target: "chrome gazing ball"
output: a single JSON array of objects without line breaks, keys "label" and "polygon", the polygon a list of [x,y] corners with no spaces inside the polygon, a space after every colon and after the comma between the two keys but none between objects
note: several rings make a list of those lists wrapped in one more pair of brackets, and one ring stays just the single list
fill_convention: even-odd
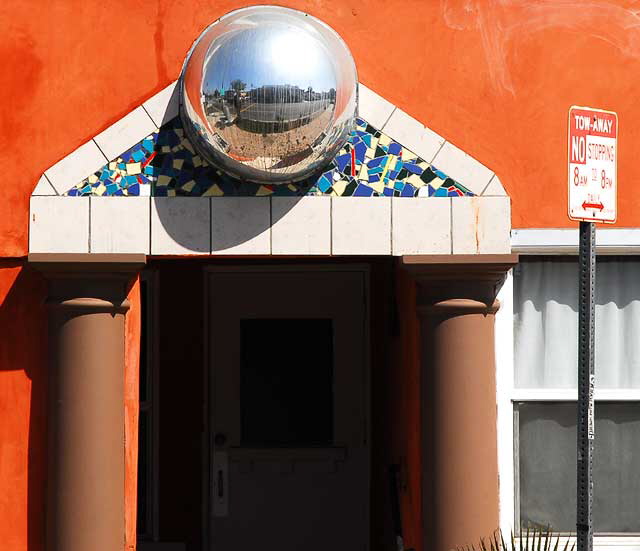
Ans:
[{"label": "chrome gazing ball", "polygon": [[195,42],[185,60],[180,83],[181,102],[180,113],[188,136],[200,155],[213,165],[239,179],[269,184],[280,184],[303,180],[329,163],[345,143],[354,127],[357,105],[357,75],[354,61],[346,45],[335,31],[314,17],[292,9],[272,6],[255,6],[231,12],[208,27]]}]

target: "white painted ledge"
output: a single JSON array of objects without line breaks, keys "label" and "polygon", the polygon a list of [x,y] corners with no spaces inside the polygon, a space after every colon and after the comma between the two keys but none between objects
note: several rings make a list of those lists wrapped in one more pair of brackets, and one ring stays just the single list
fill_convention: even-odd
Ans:
[{"label": "white painted ledge", "polygon": [[511,252],[509,237],[510,222],[509,197],[452,198],[383,198],[315,197],[286,198],[270,197],[157,197],[132,197],[125,200],[120,197],[65,197],[44,195],[31,198],[29,253],[141,253],[155,255],[299,255],[349,255],[502,254]]},{"label": "white painted ledge", "polygon": [[[514,253],[529,254],[578,254],[579,229],[560,229],[550,228],[548,229],[515,229],[511,231],[511,248]],[[596,254],[640,254],[640,228],[610,228],[598,226],[596,233]]]}]

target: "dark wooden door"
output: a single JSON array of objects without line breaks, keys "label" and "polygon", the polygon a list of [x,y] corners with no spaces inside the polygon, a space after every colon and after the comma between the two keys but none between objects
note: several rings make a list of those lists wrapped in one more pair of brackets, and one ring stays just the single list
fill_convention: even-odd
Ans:
[{"label": "dark wooden door", "polygon": [[208,273],[208,353],[210,369],[210,460],[209,509],[211,550],[220,551],[276,550],[281,551],[341,551],[368,550],[369,537],[369,450],[366,275],[357,269],[328,271],[295,269],[274,270],[257,268],[250,271],[218,270]]}]

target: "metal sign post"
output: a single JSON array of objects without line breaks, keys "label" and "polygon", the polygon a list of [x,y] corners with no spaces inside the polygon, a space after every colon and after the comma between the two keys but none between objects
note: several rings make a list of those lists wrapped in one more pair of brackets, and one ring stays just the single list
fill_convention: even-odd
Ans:
[{"label": "metal sign post", "polygon": [[594,363],[595,319],[596,237],[595,222],[614,223],[617,217],[617,149],[618,119],[616,113],[592,108],[572,106],[569,111],[568,142],[568,215],[570,219],[580,221],[579,240],[579,311],[578,378],[577,453],[577,551],[593,551],[593,457],[595,432],[594,419],[594,392],[595,378]]},{"label": "metal sign post", "polygon": [[579,329],[578,364],[578,412],[577,437],[577,551],[593,551],[593,529],[592,518],[593,496],[593,460],[594,438],[594,379],[595,297],[595,264],[596,260],[595,247],[595,223],[581,221],[579,233]]}]

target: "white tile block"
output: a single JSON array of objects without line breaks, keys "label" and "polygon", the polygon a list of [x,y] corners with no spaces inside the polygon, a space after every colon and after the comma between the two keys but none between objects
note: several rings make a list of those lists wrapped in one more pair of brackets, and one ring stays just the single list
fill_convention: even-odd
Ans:
[{"label": "white tile block", "polygon": [[393,139],[425,160],[429,162],[433,159],[444,143],[445,139],[403,111],[398,108],[393,112],[383,131]]},{"label": "white tile block", "polygon": [[378,197],[374,198],[364,197],[332,197],[332,255],[391,255],[391,198]]},{"label": "white tile block", "polygon": [[29,231],[29,253],[89,253],[89,197],[32,196],[30,200]]},{"label": "white tile block", "polygon": [[472,191],[475,195],[480,195],[487,185],[494,173],[478,161],[461,150],[449,142],[446,141],[432,162],[433,166],[440,170]]},{"label": "white tile block", "polygon": [[82,145],[50,168],[45,171],[45,175],[58,194],[63,194],[84,179],[104,166],[108,161],[94,142],[92,140]]},{"label": "white tile block", "polygon": [[32,196],[53,196],[58,194],[51,184],[44,174],[43,174],[38,181],[32,193]]},{"label": "white tile block", "polygon": [[271,218],[269,197],[211,197],[212,215],[211,234],[212,254],[245,255],[270,254],[271,248],[270,222]]},{"label": "white tile block", "polygon": [[452,242],[453,254],[507,254],[511,252],[510,239],[511,220],[510,215],[510,199],[506,197],[460,197],[452,199]]},{"label": "white tile block", "polygon": [[150,197],[90,197],[90,253],[142,253],[149,254],[150,248]]},{"label": "white tile block", "polygon": [[179,90],[177,86],[178,81],[175,81],[152,97],[142,105],[158,128],[178,115],[179,103]]},{"label": "white tile block", "polygon": [[482,196],[508,196],[498,176],[494,174],[493,178],[491,180],[485,189],[482,193]]},{"label": "white tile block", "polygon": [[395,106],[371,90],[361,83],[359,83],[359,97],[358,112],[359,116],[378,129],[382,129],[394,110]]},{"label": "white tile block", "polygon": [[392,198],[392,249],[393,255],[439,254],[451,254],[451,199],[431,197],[422,199],[402,198]]},{"label": "white tile block", "polygon": [[151,255],[210,254],[210,202],[208,198],[192,197],[156,197],[151,199]]},{"label": "white tile block", "polygon": [[319,255],[331,255],[331,197],[272,197],[272,254]]},{"label": "white tile block", "polygon": [[156,130],[156,125],[143,108],[140,106],[135,109],[98,135],[94,139],[97,144],[109,161],[114,160],[128,149],[145,138]]}]

